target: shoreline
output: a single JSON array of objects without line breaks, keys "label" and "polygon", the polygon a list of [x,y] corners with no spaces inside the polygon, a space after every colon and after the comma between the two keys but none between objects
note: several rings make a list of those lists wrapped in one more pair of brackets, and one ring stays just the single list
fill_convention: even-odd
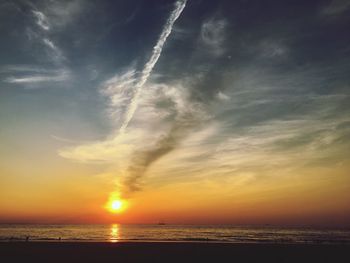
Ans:
[{"label": "shoreline", "polygon": [[295,244],[227,243],[197,242],[99,242],[14,242],[0,242],[0,251],[1,259],[7,259],[3,262],[113,262],[221,262],[228,259],[233,262],[333,262],[350,262],[350,244]]},{"label": "shoreline", "polygon": [[9,243],[13,244],[20,243],[58,243],[56,244],[65,243],[70,243],[74,244],[77,243],[100,244],[113,244],[136,243],[152,243],[156,244],[163,243],[177,243],[182,244],[182,243],[214,244],[221,244],[244,245],[307,245],[335,245],[333,246],[341,245],[345,245],[350,247],[350,242],[338,242],[332,241],[328,242],[324,241],[317,242],[313,241],[297,242],[279,241],[275,242],[269,241],[264,242],[264,241],[239,242],[227,241],[203,240],[131,240],[133,239],[125,240],[97,240],[67,239],[60,239],[62,240],[54,239],[36,239],[29,239],[28,241],[24,239],[16,239],[14,240],[0,240],[0,244],[5,243]]}]

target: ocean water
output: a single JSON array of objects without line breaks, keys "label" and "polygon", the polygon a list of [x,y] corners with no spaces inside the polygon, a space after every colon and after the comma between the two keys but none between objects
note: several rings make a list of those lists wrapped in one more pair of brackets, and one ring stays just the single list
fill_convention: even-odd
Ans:
[{"label": "ocean water", "polygon": [[11,241],[25,241],[28,236],[30,241],[84,241],[110,242],[133,241],[177,241],[200,242],[219,242],[242,243],[350,243],[350,230],[346,230],[303,228],[281,228],[269,226],[265,227],[237,226],[224,225],[224,226],[211,225],[207,226],[183,225],[120,225],[116,224],[110,225],[56,225],[14,224],[0,224],[0,241],[6,242]]}]

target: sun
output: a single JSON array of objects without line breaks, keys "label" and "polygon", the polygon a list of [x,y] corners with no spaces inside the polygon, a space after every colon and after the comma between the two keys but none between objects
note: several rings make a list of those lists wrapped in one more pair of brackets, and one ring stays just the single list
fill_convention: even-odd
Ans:
[{"label": "sun", "polygon": [[123,212],[126,209],[127,205],[127,201],[121,199],[114,194],[113,193],[110,197],[109,201],[106,203],[105,207],[109,212],[114,213],[119,213]]},{"label": "sun", "polygon": [[126,202],[120,199],[111,199],[107,204],[106,208],[112,213],[119,213],[123,211],[126,207]]},{"label": "sun", "polygon": [[112,202],[111,205],[111,209],[114,211],[119,211],[122,207],[122,201],[120,200],[116,200]]}]

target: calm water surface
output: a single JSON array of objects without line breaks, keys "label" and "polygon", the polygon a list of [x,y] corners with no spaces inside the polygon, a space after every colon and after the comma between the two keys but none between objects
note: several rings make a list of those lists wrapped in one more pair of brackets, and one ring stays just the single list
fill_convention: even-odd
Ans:
[{"label": "calm water surface", "polygon": [[327,230],[308,228],[288,228],[266,227],[219,226],[169,225],[120,225],[116,224],[110,225],[48,225],[2,224],[0,227],[0,241],[14,241],[25,240],[27,236],[32,241],[53,241],[61,238],[61,241],[99,241],[103,242],[138,241],[193,241],[216,242],[249,243],[350,243],[350,230]]}]

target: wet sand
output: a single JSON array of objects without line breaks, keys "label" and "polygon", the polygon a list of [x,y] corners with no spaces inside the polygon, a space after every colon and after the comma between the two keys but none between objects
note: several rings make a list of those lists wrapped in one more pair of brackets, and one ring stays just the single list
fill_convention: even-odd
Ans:
[{"label": "wet sand", "polygon": [[0,262],[59,262],[63,263],[70,262],[269,262],[293,262],[297,263],[304,262],[350,262],[350,245],[304,244],[237,244],[177,242],[132,242],[110,243],[98,243],[90,242],[86,243],[76,242],[2,242],[0,245]]}]

